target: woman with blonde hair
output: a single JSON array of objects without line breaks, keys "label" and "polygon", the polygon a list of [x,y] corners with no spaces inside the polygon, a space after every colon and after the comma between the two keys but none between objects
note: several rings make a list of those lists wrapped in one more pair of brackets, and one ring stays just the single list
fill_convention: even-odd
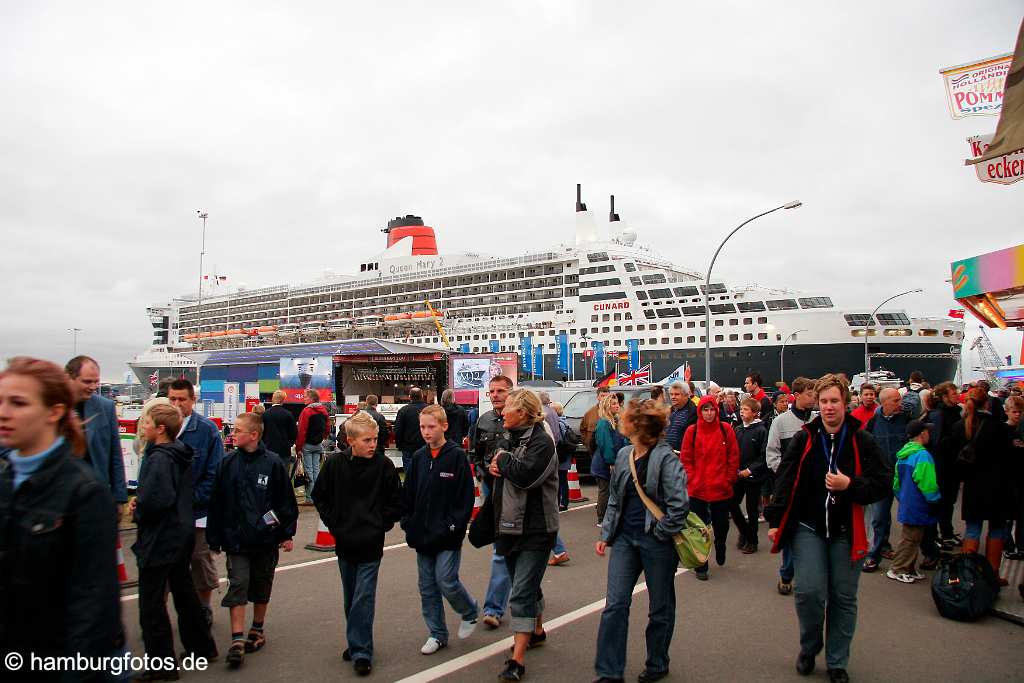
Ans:
[{"label": "woman with blonde hair", "polygon": [[598,405],[598,419],[595,429],[593,442],[594,448],[591,463],[591,473],[595,478],[598,487],[597,518],[597,525],[601,526],[608,503],[609,485],[618,451],[627,443],[619,430],[619,418],[620,404],[616,394],[608,393],[601,396]]},{"label": "woman with blonde hair", "polygon": [[509,393],[502,414],[504,425],[510,436],[507,450],[497,450],[487,471],[495,478],[492,492],[495,526],[495,552],[505,558],[511,585],[509,608],[514,639],[513,651],[498,679],[504,681],[521,681],[525,673],[524,659],[526,650],[547,640],[542,618],[544,602],[541,586],[549,555],[555,544],[559,526],[557,493],[558,489],[557,459],[554,442],[544,426],[544,416],[540,399],[530,390],[519,389]]}]

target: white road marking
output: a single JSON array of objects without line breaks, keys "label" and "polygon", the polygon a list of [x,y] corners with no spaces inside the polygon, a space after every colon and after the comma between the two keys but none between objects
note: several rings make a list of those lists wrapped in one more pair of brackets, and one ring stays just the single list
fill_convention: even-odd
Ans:
[{"label": "white road marking", "polygon": [[[275,573],[327,563],[336,561],[336,556],[332,554],[328,557],[309,561],[280,566],[276,568]],[[591,503],[570,507],[566,512],[570,512],[576,510],[595,507],[597,503]],[[386,551],[408,547],[406,542],[383,547],[383,550]],[[123,595],[120,599],[122,603],[137,600],[139,596],[136,594]],[[228,581],[226,577],[223,577],[219,579],[219,584],[224,584]]]},{"label": "white road marking", "polygon": [[[436,680],[480,662],[493,656],[506,651],[513,645],[513,638],[509,637],[501,640],[408,677],[401,679],[396,683],[425,683]],[[550,632],[603,609],[607,599],[602,599],[563,615],[545,623],[544,627],[546,631]],[[646,582],[641,582],[634,587],[633,595],[647,590]],[[681,568],[676,571],[676,577],[689,570]]]},{"label": "white road marking", "polygon": [[[280,566],[276,568],[275,573],[276,573],[337,561],[336,555],[332,554],[330,556],[319,559]],[[121,596],[121,603],[137,600],[139,596],[137,593]],[[408,547],[406,543],[401,543],[383,547],[383,550],[386,551]],[[218,579],[220,584],[224,584],[228,581],[226,577],[223,577]]]}]

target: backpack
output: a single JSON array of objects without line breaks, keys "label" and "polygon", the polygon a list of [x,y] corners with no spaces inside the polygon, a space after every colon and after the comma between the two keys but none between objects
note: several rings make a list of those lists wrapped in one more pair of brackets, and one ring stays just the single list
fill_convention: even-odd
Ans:
[{"label": "backpack", "polygon": [[566,426],[559,441],[556,445],[559,463],[563,464],[569,461],[575,454],[581,443],[580,435],[574,431],[571,427]]},{"label": "backpack", "polygon": [[992,608],[999,591],[998,579],[987,559],[976,553],[957,555],[942,565],[933,577],[931,590],[933,599],[940,615],[946,618],[958,621],[975,621],[984,615]]},{"label": "backpack", "polygon": [[920,392],[908,388],[901,400],[901,411],[906,414],[912,419],[918,419],[921,417],[922,407]]}]

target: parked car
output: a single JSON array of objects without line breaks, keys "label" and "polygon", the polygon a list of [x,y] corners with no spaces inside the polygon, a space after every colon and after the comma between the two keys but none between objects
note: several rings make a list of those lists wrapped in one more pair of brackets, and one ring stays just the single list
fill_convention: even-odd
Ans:
[{"label": "parked car", "polygon": [[[587,388],[581,390],[570,398],[563,407],[567,425],[579,434],[580,424],[585,413],[597,403],[597,388]],[[614,393],[624,393],[626,402],[634,398],[651,398],[651,385],[640,386],[610,387]],[[591,452],[582,443],[577,450],[575,457],[578,472],[580,477],[590,477]]]}]

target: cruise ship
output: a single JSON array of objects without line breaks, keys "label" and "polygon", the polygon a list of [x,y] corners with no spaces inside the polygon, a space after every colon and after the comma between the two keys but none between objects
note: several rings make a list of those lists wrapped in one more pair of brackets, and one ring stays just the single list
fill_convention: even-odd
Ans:
[{"label": "cruise ship", "polygon": [[[871,317],[872,306],[839,309],[826,291],[799,292],[758,285],[737,285],[715,278],[706,292],[704,273],[671,263],[639,240],[611,208],[608,221],[596,221],[577,191],[575,239],[544,251],[516,256],[493,256],[470,252],[439,252],[436,231],[412,214],[387,222],[385,250],[359,264],[359,272],[345,276],[329,274],[317,282],[186,296],[149,307],[154,329],[154,352],[171,361],[193,363],[177,352],[366,338],[387,339],[431,347],[482,353],[520,351],[524,337],[543,347],[539,375],[553,380],[594,378],[615,368],[614,360],[635,339],[642,365],[651,364],[651,379],[663,378],[688,362],[695,380],[704,379],[705,295],[711,308],[712,379],[722,386],[741,386],[747,373],[758,370],[769,387],[780,378],[780,353],[784,347],[785,379],[840,371],[851,377],[863,370],[865,332],[874,370],[887,369],[904,378],[915,368],[933,382],[951,379],[956,372],[964,331],[963,320],[912,316],[902,309],[886,308]],[[140,382],[150,382],[154,373],[182,373],[184,366],[163,370],[133,360]],[[557,344],[564,333],[573,359],[568,373],[556,367]],[[608,354],[604,369],[594,354]]]}]

